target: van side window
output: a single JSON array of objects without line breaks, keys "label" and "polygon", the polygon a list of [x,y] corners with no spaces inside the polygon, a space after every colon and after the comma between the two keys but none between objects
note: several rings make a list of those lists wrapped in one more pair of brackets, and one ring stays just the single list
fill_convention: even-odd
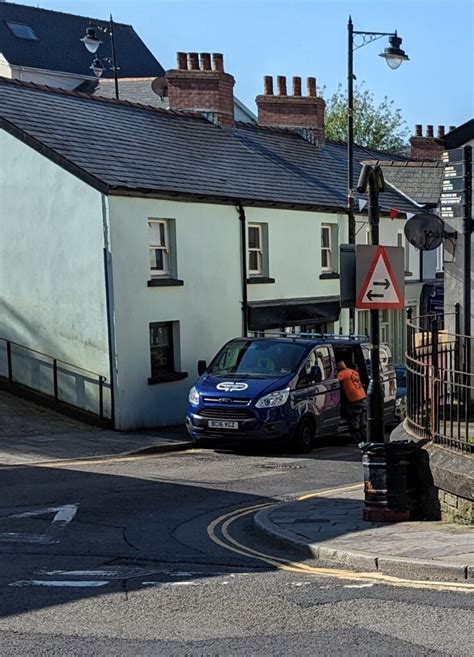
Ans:
[{"label": "van side window", "polygon": [[314,367],[317,367],[320,371],[319,381],[323,381],[330,377],[332,372],[331,356],[328,347],[316,347],[309,355],[304,364],[300,374],[298,385],[299,387],[303,387],[309,384],[313,380],[312,371]]}]

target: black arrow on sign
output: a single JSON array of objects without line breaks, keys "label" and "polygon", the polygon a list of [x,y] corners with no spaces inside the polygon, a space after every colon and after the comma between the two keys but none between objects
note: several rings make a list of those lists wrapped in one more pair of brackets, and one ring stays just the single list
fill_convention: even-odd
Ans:
[{"label": "black arrow on sign", "polygon": [[371,301],[376,298],[381,298],[383,299],[385,295],[383,294],[376,294],[371,291],[373,290],[370,290],[367,294],[367,296],[369,299]]},{"label": "black arrow on sign", "polygon": [[375,281],[373,284],[375,286],[383,286],[386,291],[391,285],[390,281],[387,279],[386,278],[384,282]]}]

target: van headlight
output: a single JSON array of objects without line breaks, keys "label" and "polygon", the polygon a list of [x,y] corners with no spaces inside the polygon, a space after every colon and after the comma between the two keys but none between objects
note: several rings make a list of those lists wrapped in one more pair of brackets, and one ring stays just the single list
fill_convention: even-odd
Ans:
[{"label": "van headlight", "polygon": [[286,389],[273,392],[261,398],[256,402],[255,407],[258,408],[265,408],[278,407],[284,405],[288,399],[290,390],[287,387]]},{"label": "van headlight", "polygon": [[189,398],[189,403],[195,406],[199,405],[200,400],[200,396],[195,386],[193,386],[190,390],[188,400]]}]

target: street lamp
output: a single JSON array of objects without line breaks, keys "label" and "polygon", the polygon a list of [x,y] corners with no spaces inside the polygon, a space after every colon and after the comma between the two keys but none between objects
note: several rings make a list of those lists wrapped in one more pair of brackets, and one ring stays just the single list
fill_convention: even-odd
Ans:
[{"label": "street lamp", "polygon": [[[349,244],[355,244],[355,222],[353,202],[353,148],[354,144],[353,125],[353,83],[354,79],[353,66],[353,55],[354,51],[385,36],[389,37],[389,45],[380,56],[384,58],[391,69],[396,70],[402,62],[410,59],[401,48],[402,39],[398,36],[396,31],[391,33],[354,31],[351,17],[349,17],[348,26],[348,124],[348,137],[347,141],[348,167],[347,171],[348,191],[347,207],[348,217],[348,238]],[[355,324],[355,308],[350,308],[350,332],[354,332]],[[360,43],[355,44],[354,36],[360,37]]]},{"label": "street lamp", "polygon": [[118,81],[117,74],[118,68],[116,62],[116,54],[115,43],[114,24],[112,15],[110,15],[109,25],[103,26],[98,25],[94,27],[90,25],[86,30],[86,34],[80,40],[91,54],[96,54],[102,42],[96,35],[96,30],[106,34],[110,37],[111,43],[111,53],[112,57],[104,57],[100,60],[96,55],[90,67],[96,77],[100,78],[106,69],[103,62],[105,62],[109,64],[114,76],[115,90],[115,98],[119,99]]}]

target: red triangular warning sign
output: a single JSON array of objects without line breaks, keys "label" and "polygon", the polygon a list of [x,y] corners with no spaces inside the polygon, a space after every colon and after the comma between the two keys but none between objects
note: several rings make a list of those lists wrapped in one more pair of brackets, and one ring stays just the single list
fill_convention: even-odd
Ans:
[{"label": "red triangular warning sign", "polygon": [[385,248],[382,246],[378,246],[375,252],[370,266],[365,279],[361,287],[356,300],[356,308],[369,309],[400,309],[404,307],[404,297],[394,272]]}]

